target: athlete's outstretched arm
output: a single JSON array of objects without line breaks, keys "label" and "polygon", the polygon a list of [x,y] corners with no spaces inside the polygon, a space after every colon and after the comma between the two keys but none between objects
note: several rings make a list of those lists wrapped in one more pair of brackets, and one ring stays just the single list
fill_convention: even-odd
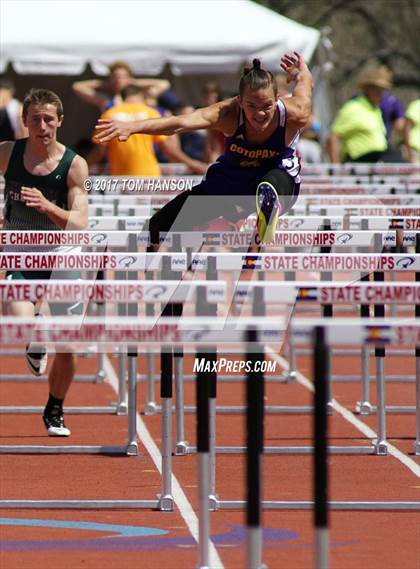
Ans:
[{"label": "athlete's outstretched arm", "polygon": [[287,74],[287,83],[294,82],[296,83],[293,96],[289,98],[286,98],[282,101],[285,103],[288,114],[288,121],[295,124],[299,127],[305,126],[309,120],[311,115],[312,99],[312,90],[313,84],[312,79],[312,75],[302,56],[295,51],[293,55],[287,53],[281,60],[281,67]]},{"label": "athlete's outstretched arm", "polygon": [[100,119],[96,125],[94,137],[99,142],[104,143],[117,137],[119,141],[126,141],[133,134],[166,135],[171,135],[191,131],[212,128],[223,130],[229,121],[230,109],[233,105],[236,105],[236,97],[204,108],[198,109],[192,113],[175,116],[127,122],[115,120],[108,120]]}]

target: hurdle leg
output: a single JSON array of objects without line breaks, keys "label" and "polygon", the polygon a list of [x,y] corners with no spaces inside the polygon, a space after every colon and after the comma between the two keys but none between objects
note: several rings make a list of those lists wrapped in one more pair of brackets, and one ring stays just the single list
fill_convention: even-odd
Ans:
[{"label": "hurdle leg", "polygon": [[[154,372],[155,372],[154,365],[154,354],[149,351],[146,355],[146,401],[144,411],[145,415],[155,415],[157,411],[157,405],[155,399],[155,387],[154,383],[155,379]],[[154,316],[154,303],[146,303],[145,310],[145,316]],[[145,276],[146,280],[153,280],[154,276],[153,271],[146,271]]]},{"label": "hurdle leg", "polygon": [[144,411],[145,415],[155,415],[157,411],[157,405],[155,399],[155,384],[154,371],[155,373],[154,365],[154,354],[150,352],[146,354],[146,401]]},{"label": "hurdle leg", "polygon": [[[333,398],[331,374],[329,372],[326,377],[327,385],[326,384],[327,393],[327,413],[332,414],[333,409],[332,402]],[[333,318],[333,304],[322,304],[322,316],[325,318]],[[328,371],[332,369],[332,350],[330,349],[325,350],[325,357],[328,361],[326,363]],[[320,281],[331,281],[333,277],[333,272],[322,272],[320,276]],[[328,255],[331,253],[331,246],[326,247],[320,247],[320,253]],[[331,230],[331,223],[329,219],[325,219],[323,227],[326,230]],[[327,211],[321,211],[324,216]]]},{"label": "hurdle leg", "polygon": [[[210,377],[210,388],[209,411],[209,474],[210,478],[209,487],[209,507],[210,511],[216,511],[219,507],[219,502],[216,490],[216,415],[217,393],[217,376],[216,372],[211,372]],[[211,362],[217,361],[216,347],[214,353],[211,353],[209,358]]]},{"label": "hurdle leg", "polygon": [[118,355],[118,394],[117,415],[127,415],[127,404],[126,381],[126,369],[127,359],[126,354],[120,352]]},{"label": "hurdle leg", "polygon": [[[417,345],[415,349],[416,367],[416,438],[414,451],[415,455],[420,455],[420,346]],[[416,248],[415,250],[417,254],[420,253],[420,235],[418,232],[416,235]],[[416,302],[415,309],[415,317],[418,318],[420,317],[420,305]],[[416,283],[420,282],[420,272],[416,270],[415,279]]]},{"label": "hurdle leg", "polygon": [[387,455],[388,449],[388,445],[386,439],[386,425],[385,402],[385,388],[384,365],[384,357],[380,356],[376,356],[376,373],[377,395],[377,410],[378,432],[378,438],[375,447],[375,453],[379,455]]},{"label": "hurdle leg", "polygon": [[[292,382],[296,380],[296,372],[297,368],[296,357],[296,352],[295,347],[291,338],[291,334],[287,333],[287,360],[289,364],[289,368],[285,371],[284,375],[284,379],[288,382]],[[293,271],[286,271],[284,275],[285,281],[296,282],[296,273]],[[289,322],[291,322],[295,316],[296,308],[296,304],[291,310]],[[291,252],[294,250],[288,247],[284,248],[285,253]]]},{"label": "hurdle leg", "polygon": [[[96,383],[100,383],[104,382],[106,376],[105,371],[105,355],[103,352],[99,352],[97,358],[98,356],[97,363],[97,369],[94,380]],[[99,318],[104,318],[106,314],[106,306],[104,302],[98,302],[97,305],[97,314]],[[103,282],[105,277],[104,271],[98,271],[97,276],[97,280]]]},{"label": "hurdle leg", "polygon": [[315,569],[329,569],[329,539],[328,516],[328,447],[327,443],[328,425],[328,414],[327,410],[328,400],[328,380],[330,373],[330,360],[328,356],[329,349],[325,341],[325,330],[321,327],[317,327],[314,332],[314,355],[313,359],[314,375],[314,418],[313,422],[314,438],[314,452],[313,456],[314,464],[314,493],[315,551]]},{"label": "hurdle leg", "polygon": [[[289,367],[285,374],[285,378],[287,382],[292,382],[296,380],[296,371],[297,367],[296,360],[296,350],[293,342],[289,334],[287,334],[287,358],[289,363]],[[291,317],[293,319],[293,313]]]},{"label": "hurdle leg", "polygon": [[175,391],[176,400],[175,404],[176,410],[176,432],[175,455],[187,455],[189,448],[189,443],[185,440],[185,436],[184,393],[183,353],[182,348],[174,351],[174,369]]},{"label": "hurdle leg", "polygon": [[[196,408],[198,471],[199,475],[198,491],[199,496],[199,558],[198,569],[209,569],[209,547],[210,531],[209,508],[210,478],[209,466],[210,462],[209,449],[209,413],[210,377],[207,372],[198,372],[196,378]],[[197,359],[207,358],[208,354],[205,352],[196,354]]]},{"label": "hurdle leg", "polygon": [[362,346],[361,359],[361,384],[362,390],[361,401],[357,403],[356,408],[356,412],[362,415],[370,415],[372,412],[372,405],[369,400],[369,346]]},{"label": "hurdle leg", "polygon": [[[172,511],[174,502],[172,494],[172,410],[173,388],[172,384],[174,359],[172,346],[167,345],[162,347],[161,358],[161,395],[162,417],[162,490],[159,500],[159,509],[166,511]],[[175,278],[175,274],[171,271],[170,258],[165,256],[162,261],[161,279],[170,280]],[[162,306],[162,316],[174,317],[174,310],[176,305],[172,303],[168,303]]]},{"label": "hurdle leg", "polygon": [[137,430],[136,418],[137,412],[137,351],[130,349],[127,360],[128,360],[128,436],[127,455],[138,455]]},{"label": "hurdle leg", "polygon": [[162,431],[162,480],[161,493],[158,497],[158,509],[162,511],[172,511],[174,502],[172,494],[172,368],[173,362],[171,346],[164,346],[161,356],[161,381]]},{"label": "hurdle leg", "polygon": [[104,353],[100,352],[97,355],[97,369],[94,380],[95,383],[103,383],[105,379],[105,375],[104,366],[105,357]]},{"label": "hurdle leg", "polygon": [[[386,439],[386,419],[385,396],[385,385],[384,366],[385,354],[386,352],[384,347],[375,347],[376,369],[377,402],[378,439],[375,445],[375,452],[379,455],[387,455],[388,449],[388,445]],[[374,311],[375,317],[385,317],[385,305],[374,305]],[[374,282],[384,282],[384,272],[374,272]]]},{"label": "hurdle leg", "polygon": [[[262,563],[262,544],[263,546],[261,519],[261,460],[264,450],[264,376],[261,372],[251,371],[247,373],[246,392],[247,405],[246,422],[247,444],[246,467],[247,507],[246,513],[247,533],[247,569],[264,569],[265,567]],[[264,352],[256,343],[258,338],[256,330],[247,330],[247,352],[246,359],[252,362],[252,368],[256,361],[264,357]]]},{"label": "hurdle leg", "polygon": [[[370,386],[369,382],[370,378],[369,371],[369,360],[370,356],[369,347],[364,345],[361,350],[361,400],[356,403],[356,411],[362,415],[370,415],[373,410],[372,406],[369,400]],[[367,304],[360,304],[360,314],[361,318],[370,318],[370,306]],[[366,274],[362,274],[360,280],[362,282],[370,282],[370,273]],[[366,219],[362,219],[362,230],[368,230],[368,223]],[[381,244],[375,242],[375,251],[376,249],[376,244],[381,250]],[[366,251],[367,252],[371,251],[368,247]],[[365,252],[363,248],[360,249]]]},{"label": "hurdle leg", "polygon": [[416,348],[416,433],[415,450],[414,448],[415,455],[420,455],[420,348]]},{"label": "hurdle leg", "polygon": [[[100,351],[97,355],[97,368],[94,380],[95,383],[103,383],[106,376],[104,368],[105,366],[105,356],[104,352]],[[105,305],[103,302],[98,304],[97,314],[99,318],[103,319],[105,316]]]}]

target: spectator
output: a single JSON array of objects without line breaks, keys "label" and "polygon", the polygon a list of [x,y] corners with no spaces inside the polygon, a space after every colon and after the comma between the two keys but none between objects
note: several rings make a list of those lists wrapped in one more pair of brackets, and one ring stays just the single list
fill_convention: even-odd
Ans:
[{"label": "spectator", "polygon": [[410,162],[420,162],[420,99],[416,99],[409,104],[406,113],[406,134],[408,158]]},{"label": "spectator", "polygon": [[[393,128],[400,133],[403,133],[405,124],[405,110],[401,100],[388,90],[386,90],[383,94],[382,98],[380,102],[380,107],[386,130],[387,138],[389,144],[392,140]],[[392,86],[392,73],[384,66],[382,66],[377,69],[384,77],[388,77],[389,82]]]},{"label": "spectator", "polygon": [[[205,160],[207,140],[211,131],[207,131],[203,129],[203,130],[181,133],[179,137],[182,150],[189,156],[194,159],[202,161]],[[178,114],[182,115],[185,114],[190,114],[194,112],[194,107],[190,105],[185,105],[180,108]]]},{"label": "spectator", "polygon": [[[155,136],[137,134],[125,142],[121,142],[116,139],[111,140],[105,148],[107,149],[111,175],[152,176],[160,176],[160,168],[153,147],[153,143],[157,142],[162,151],[173,161],[185,163],[192,172],[201,173],[205,172],[205,165],[198,161],[190,158],[182,151],[175,137]],[[133,85],[128,85],[122,92],[123,103],[107,110],[102,116],[102,120],[116,120],[126,122],[156,118],[160,117],[158,111],[146,105],[140,87]]]},{"label": "spectator", "polygon": [[379,106],[385,91],[391,88],[391,84],[388,73],[385,73],[383,68],[378,68],[370,71],[362,76],[358,84],[362,92],[359,96],[346,102],[339,111],[331,127],[331,133],[328,143],[328,151],[331,162],[338,162],[340,157],[343,161],[364,162],[376,162],[384,159],[388,146],[385,126]]},{"label": "spectator", "polygon": [[96,107],[102,112],[122,102],[121,92],[127,85],[136,85],[146,92],[150,91],[153,95],[153,97],[157,97],[171,87],[169,81],[162,79],[158,79],[134,78],[131,68],[125,61],[115,61],[109,68],[110,74],[108,78],[104,80],[98,80],[98,79],[74,82],[73,87],[73,91],[82,99],[88,103]]},{"label": "spectator", "polygon": [[0,142],[8,140],[11,141],[26,137],[28,134],[27,130],[22,121],[22,104],[15,97],[14,99],[15,89],[13,83],[6,79],[0,79]]},{"label": "spectator", "polygon": [[[225,137],[222,132],[209,129],[205,130],[188,134],[198,137],[202,134],[205,134],[203,153],[203,158],[205,162],[212,163],[216,161],[219,156],[223,153],[224,147]],[[204,85],[201,91],[201,107],[206,107],[216,104],[222,100],[221,89],[217,82],[211,81],[207,81]]]},{"label": "spectator", "polygon": [[217,82],[211,81],[206,82],[201,90],[201,100],[200,107],[206,107],[219,102],[222,100],[221,91],[219,86]]},{"label": "spectator", "polygon": [[316,119],[314,115],[311,115],[311,119],[301,133],[297,146],[297,150],[304,163],[318,163],[322,161],[322,148],[318,138],[320,131],[320,123]]}]

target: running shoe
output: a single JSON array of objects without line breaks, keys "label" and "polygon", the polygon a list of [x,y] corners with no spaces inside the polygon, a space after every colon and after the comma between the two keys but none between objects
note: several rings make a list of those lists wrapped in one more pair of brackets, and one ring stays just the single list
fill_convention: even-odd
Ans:
[{"label": "running shoe", "polygon": [[47,430],[48,436],[61,437],[68,437],[72,432],[65,426],[64,422],[64,418],[62,412],[56,414],[45,414],[44,412],[43,419],[44,423]]},{"label": "running shoe", "polygon": [[258,220],[258,232],[261,243],[269,243],[273,241],[275,237],[275,233],[280,212],[280,204],[277,192],[274,186],[270,182],[263,181],[258,185],[256,195],[256,205]]},{"label": "running shoe", "polygon": [[26,359],[29,367],[33,374],[37,376],[40,376],[45,373],[47,365],[48,359],[48,355],[46,347],[44,346],[29,344],[26,348]]}]

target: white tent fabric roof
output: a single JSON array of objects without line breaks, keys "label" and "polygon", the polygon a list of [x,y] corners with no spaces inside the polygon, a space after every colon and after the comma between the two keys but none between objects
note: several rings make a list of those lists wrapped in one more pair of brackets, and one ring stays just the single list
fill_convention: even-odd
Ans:
[{"label": "white tent fabric roof", "polygon": [[116,60],[126,60],[137,74],[157,75],[167,63],[175,75],[202,73],[234,73],[244,62],[256,57],[262,59],[265,67],[278,70],[280,57],[287,51],[299,51],[308,61],[318,42],[319,34],[317,30],[301,25],[249,0],[104,0],[100,2],[93,0],[0,0],[0,74],[11,62],[16,72],[23,74],[80,75],[89,62],[96,74],[107,74],[107,65]]}]

